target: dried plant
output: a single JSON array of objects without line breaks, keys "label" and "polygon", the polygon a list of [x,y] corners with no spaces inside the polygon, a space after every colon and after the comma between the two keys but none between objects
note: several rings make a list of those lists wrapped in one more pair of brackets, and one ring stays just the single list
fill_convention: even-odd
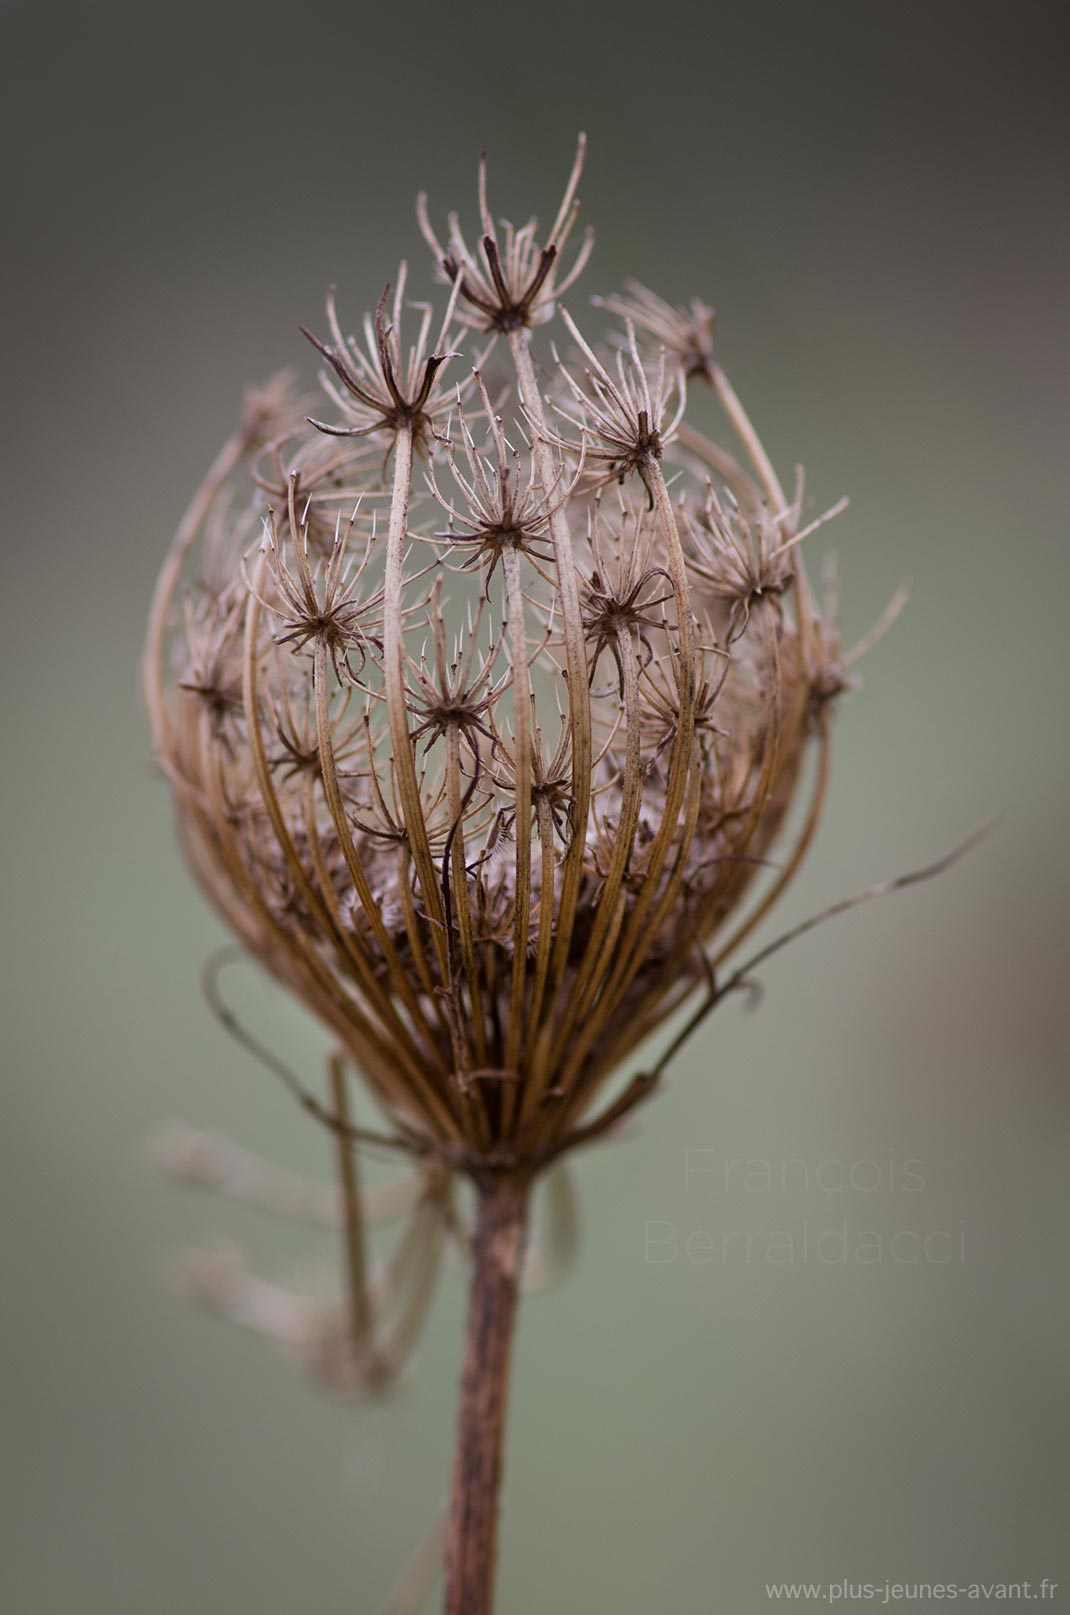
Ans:
[{"label": "dried plant", "polygon": [[[244,947],[321,1019],[333,1041],[326,1092],[316,1095],[241,1027],[210,982],[220,1014],[334,1135],[338,1196],[307,1192],[221,1146],[172,1141],[168,1162],[180,1174],[342,1229],[346,1254],[344,1308],[287,1296],[250,1278],[236,1258],[203,1260],[187,1277],[194,1294],[280,1339],[322,1380],[340,1390],[374,1386],[396,1374],[426,1309],[443,1246],[452,1238],[472,1253],[472,1297],[446,1554],[448,1615],[490,1610],[508,1365],[532,1183],[575,1147],[605,1135],[655,1088],[669,1057],[752,965],[726,967],[795,875],[817,827],[828,779],[831,709],[852,661],[806,582],[802,483],[789,498],[712,352],[712,316],[700,302],[678,311],[639,286],[603,304],[623,325],[604,352],[589,341],[559,303],[589,255],[589,235],[562,275],[584,153],[582,143],[550,236],[495,223],[480,166],[480,245],[470,248],[455,217],[440,242],[422,200],[419,217],[445,291],[443,317],[407,301],[404,264],[357,340],[346,334],[330,295],[321,354],[329,419],[305,417],[281,379],[249,395],[240,430],[219,456],[178,531],[152,606],[144,678],[157,755],[173,789],[183,850],[202,887]],[[356,1181],[361,1144],[408,1155],[415,1177],[376,1198]],[[622,1078],[625,1062],[697,992],[697,1008],[652,1070]],[[695,426],[687,388],[713,392],[740,447],[729,452]],[[388,1269],[371,1273],[364,1227],[379,1214],[408,1219]],[[356,1123],[349,1078],[361,1072],[386,1120],[377,1131]],[[574,1215],[558,1176],[553,1225],[567,1246]],[[455,1196],[460,1178],[475,1184],[476,1213],[470,1237]],[[535,357],[538,328],[555,320],[558,347]],[[770,855],[791,816],[794,839],[775,867]]]}]

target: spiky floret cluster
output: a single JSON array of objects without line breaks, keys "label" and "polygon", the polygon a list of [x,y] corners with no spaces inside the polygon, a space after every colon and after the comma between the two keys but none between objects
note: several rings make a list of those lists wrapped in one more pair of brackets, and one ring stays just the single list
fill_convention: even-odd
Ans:
[{"label": "spiky floret cluster", "polygon": [[[788,499],[712,351],[712,316],[700,303],[676,310],[639,287],[604,304],[623,324],[604,352],[591,345],[558,302],[590,250],[560,278],[560,255],[574,220],[582,145],[552,232],[542,247],[534,223],[499,235],[480,176],[481,246],[470,249],[455,218],[444,246],[419,211],[445,293],[443,318],[407,301],[404,267],[358,341],[344,333],[331,296],[321,354],[331,419],[305,418],[278,384],[252,396],[241,431],[223,451],[179,532],[159,585],[147,650],[147,688],[158,756],[173,785],[185,853],[206,891],[249,950],[321,1017],[378,1094],[397,1137],[416,1152],[478,1172],[496,1163],[540,1166],[623,1113],[650,1086],[639,1081],[607,1100],[605,1087],[633,1050],[736,950],[797,869],[818,820],[827,772],[828,702],[846,683],[835,625],[818,614],[802,568],[802,483]],[[771,847],[798,793],[810,744],[818,750],[809,806],[779,871],[766,876]],[[741,447],[729,453],[696,426],[687,388],[716,397]],[[554,320],[559,334],[537,357],[534,335]]]}]

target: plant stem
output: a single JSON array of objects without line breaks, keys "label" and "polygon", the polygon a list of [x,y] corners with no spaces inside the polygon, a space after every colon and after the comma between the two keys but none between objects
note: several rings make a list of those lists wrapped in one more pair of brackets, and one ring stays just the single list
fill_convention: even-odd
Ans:
[{"label": "plant stem", "polygon": [[474,1268],[471,1284],[446,1546],[446,1586],[444,1615],[492,1615],[498,1519],[511,1354],[518,1299],[530,1185],[527,1175],[503,1173],[488,1177],[480,1186],[474,1242]]},{"label": "plant stem", "polygon": [[343,1228],[346,1263],[347,1292],[354,1347],[359,1355],[365,1352],[369,1341],[372,1319],[368,1290],[363,1221],[357,1171],[357,1155],[347,1129],[351,1126],[344,1064],[341,1055],[334,1053],[327,1060],[333,1107],[342,1124],[342,1130],[335,1135],[336,1153],[343,1207]]}]

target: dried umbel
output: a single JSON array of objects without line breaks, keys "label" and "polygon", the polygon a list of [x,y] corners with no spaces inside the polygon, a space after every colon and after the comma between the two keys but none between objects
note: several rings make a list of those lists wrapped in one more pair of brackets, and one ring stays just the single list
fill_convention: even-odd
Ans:
[{"label": "dried umbel", "polygon": [[[617,324],[597,347],[560,304],[591,248],[572,244],[583,145],[546,242],[492,218],[481,169],[478,246],[468,244],[455,217],[440,240],[421,206],[441,308],[411,301],[405,265],[354,338],[329,298],[319,350],[325,399],[308,415],[279,382],[249,396],[240,432],[223,450],[176,537],[152,611],[145,682],[158,758],[173,788],[183,849],[203,888],[246,948],[318,1015],[337,1045],[327,1097],[301,1096],[336,1133],[351,1263],[351,1367],[385,1373],[358,1240],[349,1072],[360,1070],[388,1119],[383,1139],[416,1157],[443,1225],[453,1177],[468,1173],[479,1189],[473,1305],[449,1552],[449,1609],[489,1609],[493,1521],[508,1344],[529,1183],[560,1156],[616,1123],[652,1089],[663,1067],[629,1078],[626,1061],[699,988],[698,1020],[742,975],[726,966],[797,870],[817,825],[827,781],[830,707],[848,679],[834,620],[820,614],[806,580],[800,540],[817,524],[804,515],[801,477],[788,498],[712,351],[712,314],[700,303],[676,310],[638,286],[602,304]],[[718,404],[736,447],[724,449],[696,421]],[[793,842],[773,867],[771,849],[801,791]]]}]

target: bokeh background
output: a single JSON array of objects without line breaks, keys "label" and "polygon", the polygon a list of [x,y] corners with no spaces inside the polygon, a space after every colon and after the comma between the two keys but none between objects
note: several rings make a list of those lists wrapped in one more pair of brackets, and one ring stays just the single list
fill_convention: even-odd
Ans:
[{"label": "bokeh background", "polygon": [[[472,211],[476,153],[489,146],[499,211],[551,213],[580,127],[591,139],[582,199],[600,240],[584,288],[608,291],[630,272],[677,300],[697,293],[718,306],[720,353],[783,471],[803,460],[816,506],[850,492],[851,512],[815,546],[840,550],[847,637],[863,633],[905,575],[915,596],[839,717],[834,791],[818,844],[781,920],[930,859],[997,814],[996,833],[948,876],[821,930],[767,968],[762,1008],[724,1007],[630,1136],[582,1161],[583,1251],[565,1288],[527,1305],[517,1359],[501,1584],[503,1613],[764,1610],[766,1581],[1060,1580],[1070,1590],[1064,1528],[1067,1430],[1066,1146],[1068,257],[1066,39],[1062,8],[1040,4],[738,4],[452,5],[8,3],[0,7],[5,249],[0,267],[5,407],[3,677],[5,1047],[2,1607],[13,1615],[271,1615],[295,1609],[375,1615],[445,1491],[461,1314],[461,1275],[448,1276],[414,1375],[386,1406],[338,1404],[317,1393],[270,1347],[189,1308],[168,1286],[175,1251],[225,1233],[270,1277],[330,1266],[330,1243],[157,1183],[144,1161],[145,1140],[174,1118],[212,1129],[297,1171],[326,1171],[326,1142],[207,1014],[197,977],[221,933],[180,866],[138,705],[136,662],[152,580],[185,501],[234,419],[242,384],[291,362],[315,370],[295,328],[318,320],[329,280],[353,310],[372,303],[403,252],[426,270],[412,214],[414,192]],[[269,990],[246,987],[257,1025],[314,1070],[317,1034]],[[937,1260],[894,1260],[891,1240],[935,1233]],[[847,1260],[821,1259],[813,1242],[847,1226]],[[797,1242],[780,1266],[759,1254],[775,1229]],[[881,1235],[883,1260],[859,1260],[860,1233]]]}]

